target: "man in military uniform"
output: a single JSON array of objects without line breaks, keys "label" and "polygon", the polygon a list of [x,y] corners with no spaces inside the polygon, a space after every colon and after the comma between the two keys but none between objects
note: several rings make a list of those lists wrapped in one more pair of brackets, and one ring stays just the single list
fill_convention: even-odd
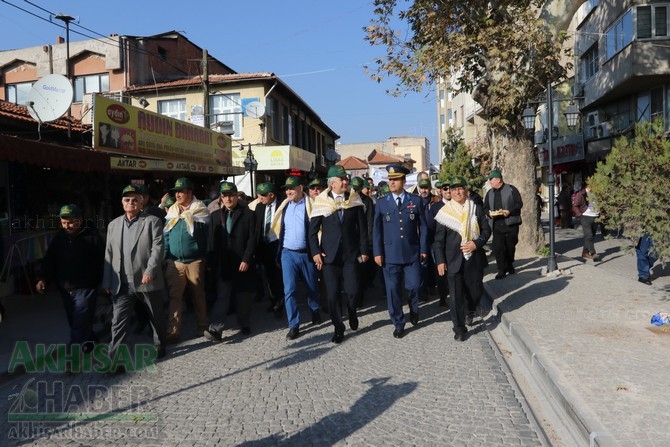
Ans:
[{"label": "man in military uniform", "polygon": [[390,193],[378,200],[375,207],[373,235],[373,253],[376,264],[383,268],[389,313],[395,328],[393,334],[396,339],[405,335],[405,315],[402,308],[403,288],[407,291],[410,310],[410,321],[414,326],[419,322],[419,295],[421,284],[421,262],[428,257],[428,232],[421,197],[407,193],[404,188],[409,170],[402,165],[388,165],[387,168]]}]

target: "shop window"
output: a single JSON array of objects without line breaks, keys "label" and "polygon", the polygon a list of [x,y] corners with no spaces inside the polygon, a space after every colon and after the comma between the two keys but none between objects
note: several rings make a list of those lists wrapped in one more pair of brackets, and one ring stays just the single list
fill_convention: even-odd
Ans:
[{"label": "shop window", "polygon": [[229,93],[227,94],[212,95],[209,99],[210,103],[210,113],[213,115],[209,122],[228,121],[232,121],[233,123],[235,133],[232,136],[233,139],[242,139],[242,110],[241,97],[240,93]]},{"label": "shop window", "polygon": [[15,104],[24,105],[27,101],[28,95],[31,89],[33,82],[28,82],[26,83],[21,83],[11,84],[7,85],[6,90],[6,100]]},{"label": "shop window", "polygon": [[162,100],[158,101],[158,113],[165,116],[183,121],[187,121],[186,112],[186,99],[172,99],[170,100]]},{"label": "shop window", "polygon": [[99,74],[95,75],[79,76],[74,78],[74,102],[82,102],[85,94],[92,93],[101,93],[110,91],[109,84],[109,74]]}]

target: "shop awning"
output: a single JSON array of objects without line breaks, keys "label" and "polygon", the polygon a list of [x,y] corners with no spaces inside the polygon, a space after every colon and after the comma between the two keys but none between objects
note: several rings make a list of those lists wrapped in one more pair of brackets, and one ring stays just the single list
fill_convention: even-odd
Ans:
[{"label": "shop awning", "polygon": [[14,137],[6,135],[0,135],[0,160],[6,160],[53,168],[57,168],[78,171],[110,172],[110,159],[109,154],[81,149]]}]

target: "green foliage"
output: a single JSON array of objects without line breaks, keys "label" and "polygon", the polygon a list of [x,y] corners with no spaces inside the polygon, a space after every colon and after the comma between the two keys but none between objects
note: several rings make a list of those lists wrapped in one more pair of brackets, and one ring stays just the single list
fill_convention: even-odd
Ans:
[{"label": "green foliage", "polygon": [[550,252],[550,248],[549,245],[543,245],[538,251],[539,256],[544,257],[549,257]]},{"label": "green foliage", "polygon": [[602,217],[605,219],[607,227],[614,228],[622,227],[626,236],[635,242],[645,232],[651,235],[661,259],[666,259],[670,253],[670,185],[667,181],[670,176],[670,142],[664,130],[663,122],[659,119],[653,123],[646,122],[637,124],[633,139],[619,138],[605,161],[599,162],[595,174],[587,181]]},{"label": "green foliage", "polygon": [[472,92],[474,99],[482,106],[491,128],[513,133],[519,131],[519,116],[527,101],[545,89],[548,81],[561,82],[569,65],[562,66],[561,47],[566,36],[564,32],[556,34],[539,15],[539,8],[542,2],[529,0],[511,0],[493,3],[487,0],[373,0],[375,18],[363,29],[370,44],[386,47],[386,56],[377,59],[372,78],[378,81],[390,75],[398,79],[397,89],[390,93],[399,94],[403,91],[421,91],[426,84],[435,84],[441,79],[455,75],[456,84],[465,91]]},{"label": "green foliage", "polygon": [[466,179],[471,190],[481,193],[481,189],[487,179],[480,173],[479,167],[474,167],[471,161],[472,157],[462,138],[460,130],[455,130],[451,128],[447,130],[445,139],[443,145],[444,156],[439,177],[441,181],[448,181],[455,175],[461,176]]}]

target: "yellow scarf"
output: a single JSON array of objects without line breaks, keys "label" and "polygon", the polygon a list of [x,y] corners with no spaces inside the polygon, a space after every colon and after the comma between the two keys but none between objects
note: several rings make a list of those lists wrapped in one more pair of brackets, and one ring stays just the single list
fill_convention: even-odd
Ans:
[{"label": "yellow scarf", "polygon": [[194,225],[196,222],[203,223],[207,223],[209,218],[209,211],[202,201],[199,201],[194,197],[188,209],[181,212],[178,204],[176,203],[170,207],[166,215],[166,223],[163,231],[166,233],[173,229],[177,222],[182,218],[185,222],[189,235],[193,236],[194,230]]},{"label": "yellow scarf", "polygon": [[[271,228],[268,232],[267,238],[271,239],[277,239],[281,233],[282,218],[283,211],[291,200],[286,198],[277,208],[272,218]],[[309,219],[312,213],[313,203],[313,199],[306,194],[302,195],[305,201],[306,212]]]},{"label": "yellow scarf", "polygon": [[435,217],[436,221],[460,234],[463,242],[477,239],[480,234],[480,229],[477,221],[476,210],[476,204],[468,199],[463,205],[458,204],[455,200],[449,200],[439,211]]},{"label": "yellow scarf", "polygon": [[339,210],[352,208],[358,206],[364,206],[359,194],[354,191],[350,191],[349,199],[336,203],[329,195],[331,189],[327,188],[314,199],[313,209],[310,215],[310,218],[320,216],[327,217]]}]

